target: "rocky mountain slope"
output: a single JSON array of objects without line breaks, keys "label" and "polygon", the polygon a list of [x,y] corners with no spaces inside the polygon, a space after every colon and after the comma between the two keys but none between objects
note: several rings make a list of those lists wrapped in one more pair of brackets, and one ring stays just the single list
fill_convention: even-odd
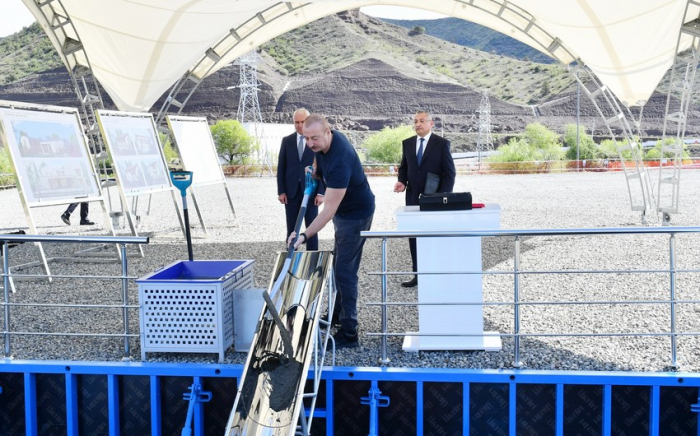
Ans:
[{"label": "rocky mountain slope", "polygon": [[515,59],[528,60],[541,63],[553,63],[557,61],[533,48],[514,39],[509,36],[492,30],[479,24],[452,17],[448,17],[440,20],[406,20],[384,19],[386,22],[420,32],[460,45],[472,48],[489,53],[507,56]]},{"label": "rocky mountain slope", "polygon": [[[540,122],[562,133],[566,124],[576,121],[576,83],[563,65],[543,64],[488,53],[455,44],[366,16],[355,10],[327,17],[283,35],[263,45],[260,50],[259,77],[261,82],[259,98],[264,121],[290,122],[293,110],[301,106],[329,116],[335,127],[354,130],[378,130],[384,127],[410,123],[413,113],[419,109],[431,110],[437,121],[437,128],[450,137],[458,149],[471,150],[475,143],[482,89],[488,90],[491,109],[491,121],[496,140],[502,142],[532,122]],[[68,106],[76,105],[68,74],[60,66],[0,85],[0,99]],[[205,116],[212,120],[235,118],[239,97],[238,89],[227,89],[238,82],[238,67],[230,64],[202,82],[182,113]],[[666,95],[657,93],[645,107],[642,122],[643,135],[660,135]],[[581,124],[596,136],[608,136],[600,117],[586,96],[582,92],[580,115]],[[700,115],[694,111],[688,125],[688,134],[695,135],[700,132]],[[4,38],[0,43],[0,75],[12,61],[13,56],[2,53]],[[151,111],[158,112],[166,93]],[[103,94],[106,106],[113,107],[107,95]],[[32,33],[34,44],[38,46],[40,37]],[[638,118],[638,109],[633,109],[633,118]]]}]

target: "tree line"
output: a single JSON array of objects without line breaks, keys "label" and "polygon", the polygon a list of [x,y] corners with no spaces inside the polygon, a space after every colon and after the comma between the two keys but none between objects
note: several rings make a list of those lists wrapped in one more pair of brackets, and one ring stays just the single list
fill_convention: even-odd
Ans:
[{"label": "tree line", "polygon": [[[558,134],[540,123],[528,124],[521,135],[511,138],[508,143],[500,146],[487,160],[494,165],[522,162],[552,162],[566,160],[576,161],[617,160],[621,156],[617,148],[622,145],[611,138],[596,143],[583,127],[579,127],[577,148],[577,125],[567,124],[563,135]],[[252,163],[251,153],[259,149],[258,143],[237,120],[221,120],[210,127],[217,153],[228,165],[244,165]],[[412,125],[403,125],[395,128],[389,127],[370,135],[360,144],[355,144],[361,159],[364,163],[396,165],[401,161],[402,141],[414,135]],[[14,170],[7,149],[0,147],[0,187],[12,184],[14,180]],[[165,134],[159,134],[166,160],[170,163],[177,159],[178,154]],[[655,145],[645,150],[640,147],[643,159],[652,161],[661,159],[661,141],[657,140]],[[622,152],[622,158],[632,159],[632,151],[628,149]],[[673,144],[675,138],[666,138],[667,144]],[[688,157],[685,143],[683,157]],[[633,138],[637,144],[641,144],[639,138]],[[111,162],[107,161],[107,167],[111,167]]]}]

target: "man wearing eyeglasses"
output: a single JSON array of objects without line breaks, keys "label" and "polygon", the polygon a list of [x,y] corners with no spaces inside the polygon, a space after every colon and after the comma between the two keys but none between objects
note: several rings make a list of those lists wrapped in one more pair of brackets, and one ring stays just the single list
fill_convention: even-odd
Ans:
[{"label": "man wearing eyeglasses", "polygon": [[[455,180],[456,172],[450,149],[450,141],[432,132],[434,124],[429,111],[418,111],[414,117],[414,129],[417,135],[402,141],[402,158],[398,173],[398,180],[394,188],[394,192],[406,192],[405,202],[407,206],[418,205],[419,195],[440,192],[452,192]],[[409,238],[409,244],[412,262],[412,271],[417,272],[416,247],[416,238]],[[402,283],[402,287],[415,287],[418,282],[417,276],[414,275],[412,279]]]}]

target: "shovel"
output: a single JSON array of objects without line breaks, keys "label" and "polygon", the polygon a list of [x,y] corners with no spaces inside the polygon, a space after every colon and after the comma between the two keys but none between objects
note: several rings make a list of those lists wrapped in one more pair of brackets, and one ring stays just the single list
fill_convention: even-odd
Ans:
[{"label": "shovel", "polygon": [[189,171],[171,171],[170,174],[173,185],[181,191],[182,200],[187,244],[189,259],[189,261],[193,261],[193,254],[190,229],[189,220],[188,209],[186,197],[187,188],[191,185],[193,172]]},{"label": "shovel", "polygon": [[277,308],[273,302],[273,299],[278,293],[291,265],[292,256],[295,250],[294,246],[299,235],[299,231],[306,211],[309,198],[313,196],[317,187],[317,181],[312,178],[313,166],[308,166],[305,178],[305,188],[300,210],[298,214],[294,229],[296,236],[290,245],[285,259],[279,274],[269,293],[263,290],[263,297],[268,308],[270,315],[280,331],[286,355],[290,360],[293,359],[293,348],[291,340],[291,335],[282,322],[278,312]]}]

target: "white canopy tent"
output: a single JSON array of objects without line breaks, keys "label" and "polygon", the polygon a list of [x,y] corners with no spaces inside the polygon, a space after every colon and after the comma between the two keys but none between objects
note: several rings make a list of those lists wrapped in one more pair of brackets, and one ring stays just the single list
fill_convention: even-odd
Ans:
[{"label": "white canopy tent", "polygon": [[[281,34],[336,12],[372,5],[399,5],[424,9],[468,20],[504,33],[554,57],[565,64],[580,59],[626,105],[644,104],[673,62],[677,45],[681,52],[689,48],[693,38],[687,35],[677,44],[681,24],[699,17],[700,7],[682,0],[437,0],[429,2],[414,0],[353,1],[319,0],[302,3],[286,3],[261,0],[105,0],[97,1],[67,0],[45,1],[23,0],[45,29],[59,51],[70,54],[63,59],[70,71],[87,65],[121,111],[148,111],[160,96],[187,73],[194,80],[201,80],[248,51]],[[63,26],[66,12],[73,26],[66,26],[64,33],[53,32],[57,26]],[[71,56],[70,44],[82,44]]]},{"label": "white canopy tent", "polygon": [[[521,41],[566,64],[576,63],[576,79],[591,99],[613,139],[619,134],[623,139],[616,142],[633,210],[641,211],[643,223],[654,202],[667,225],[671,213],[677,213],[685,127],[696,70],[700,64],[700,4],[695,0],[436,0],[429,2],[414,0],[313,0],[303,3],[254,0],[105,0],[88,2],[83,0],[23,0],[48,35],[69,70],[81,107],[81,118],[96,152],[102,149],[94,114],[102,105],[98,81],[121,111],[151,111],[155,102],[170,89],[156,120],[160,126],[168,112],[180,113],[203,79],[265,42],[288,31],[337,12],[373,5],[407,6],[431,11],[481,24]],[[644,105],[670,67],[672,72],[667,101],[663,137],[675,128],[675,142],[670,146],[662,145],[661,156],[671,156],[672,165],[660,169],[657,200],[653,199],[653,189],[632,127],[618,101],[627,106]],[[676,77],[678,70],[684,70],[685,77]]]}]

